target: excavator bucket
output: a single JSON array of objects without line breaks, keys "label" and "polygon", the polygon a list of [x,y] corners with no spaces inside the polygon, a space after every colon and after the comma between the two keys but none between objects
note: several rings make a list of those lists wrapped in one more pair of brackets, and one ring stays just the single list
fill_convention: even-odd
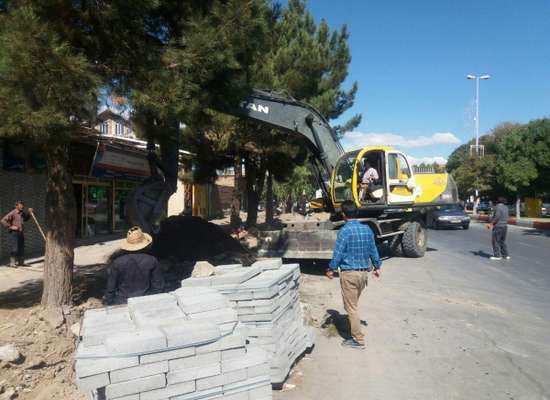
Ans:
[{"label": "excavator bucket", "polygon": [[302,222],[289,223],[285,228],[280,230],[268,231],[261,231],[260,234],[258,255],[262,257],[279,257],[297,259],[331,259],[334,245],[338,232],[330,221],[306,221]]}]

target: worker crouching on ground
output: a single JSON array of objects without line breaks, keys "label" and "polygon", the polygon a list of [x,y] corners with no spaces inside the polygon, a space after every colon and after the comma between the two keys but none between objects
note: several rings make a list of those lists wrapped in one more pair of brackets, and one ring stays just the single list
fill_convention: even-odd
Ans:
[{"label": "worker crouching on ground", "polygon": [[351,338],[344,340],[342,346],[361,349],[365,348],[364,335],[361,330],[360,319],[358,312],[358,302],[361,294],[368,284],[368,273],[374,269],[374,276],[380,277],[381,262],[375,242],[374,234],[370,228],[356,220],[357,208],[354,202],[344,201],[341,207],[346,223],[339,231],[335,245],[332,259],[327,270],[328,279],[333,279],[333,272],[340,269],[340,281],[345,312],[347,312],[351,330]]},{"label": "worker crouching on ground", "polygon": [[127,234],[127,238],[121,241],[121,248],[125,253],[115,258],[110,265],[109,274],[104,302],[108,305],[123,304],[127,303],[128,298],[141,296],[163,292],[164,280],[161,268],[157,259],[146,252],[152,242],[152,238],[149,234],[145,233],[138,227],[132,227]]},{"label": "worker crouching on ground", "polygon": [[8,229],[10,240],[10,267],[15,268],[18,266],[24,266],[24,222],[28,221],[34,209],[30,208],[26,211],[24,209],[24,205],[23,201],[19,200],[15,204],[15,208],[1,219],[1,224]]}]

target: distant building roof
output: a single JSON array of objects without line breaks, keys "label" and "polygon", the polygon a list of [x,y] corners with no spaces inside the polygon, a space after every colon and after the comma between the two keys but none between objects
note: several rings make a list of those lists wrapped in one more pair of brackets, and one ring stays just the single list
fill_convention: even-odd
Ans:
[{"label": "distant building roof", "polygon": [[[147,142],[142,140],[111,135],[107,135],[101,134],[98,130],[84,127],[82,127],[80,131],[80,136],[74,138],[78,141],[98,141],[111,143],[115,143],[136,151],[145,152],[147,147]],[[178,154],[182,157],[190,158],[196,155],[186,150],[180,149]],[[159,147],[158,143],[156,146]]]},{"label": "distant building roof", "polygon": [[97,115],[97,120],[101,122],[101,121],[112,120],[125,123],[126,125],[130,125],[131,124],[129,120],[123,116],[115,112],[109,108],[108,108],[103,111]]}]

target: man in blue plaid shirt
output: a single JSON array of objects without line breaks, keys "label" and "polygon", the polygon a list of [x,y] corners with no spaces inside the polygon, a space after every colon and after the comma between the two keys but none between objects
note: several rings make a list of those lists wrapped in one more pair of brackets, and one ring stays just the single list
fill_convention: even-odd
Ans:
[{"label": "man in blue plaid shirt", "polygon": [[362,349],[365,347],[364,336],[361,330],[358,312],[358,302],[361,294],[368,284],[368,272],[374,270],[374,274],[378,279],[380,275],[381,262],[375,242],[374,235],[370,227],[356,220],[357,208],[354,202],[344,201],[341,207],[346,223],[341,229],[338,234],[333,253],[327,272],[328,279],[333,279],[333,272],[340,268],[340,281],[344,306],[347,313],[350,324],[352,338],[343,341],[342,346]]}]

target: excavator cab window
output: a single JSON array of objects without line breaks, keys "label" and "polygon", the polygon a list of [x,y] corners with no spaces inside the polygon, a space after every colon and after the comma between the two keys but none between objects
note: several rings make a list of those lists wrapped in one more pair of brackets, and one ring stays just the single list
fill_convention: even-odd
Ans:
[{"label": "excavator cab window", "polygon": [[333,187],[334,195],[334,200],[339,203],[348,200],[353,200],[352,184],[354,171],[355,159],[357,155],[357,152],[352,152],[341,157],[336,166],[335,170]]},{"label": "excavator cab window", "polygon": [[358,197],[360,202],[364,205],[373,204],[383,202],[384,198],[384,183],[383,152],[375,150],[364,154],[358,162],[357,170],[358,174]]},{"label": "excavator cab window", "polygon": [[414,179],[408,162],[405,156],[398,152],[393,151],[388,153],[388,204],[412,203],[415,199],[414,188]]},{"label": "excavator cab window", "polygon": [[389,179],[392,180],[397,180],[402,183],[406,182],[411,176],[410,169],[406,159],[402,154],[396,153],[390,153],[388,161]]}]

